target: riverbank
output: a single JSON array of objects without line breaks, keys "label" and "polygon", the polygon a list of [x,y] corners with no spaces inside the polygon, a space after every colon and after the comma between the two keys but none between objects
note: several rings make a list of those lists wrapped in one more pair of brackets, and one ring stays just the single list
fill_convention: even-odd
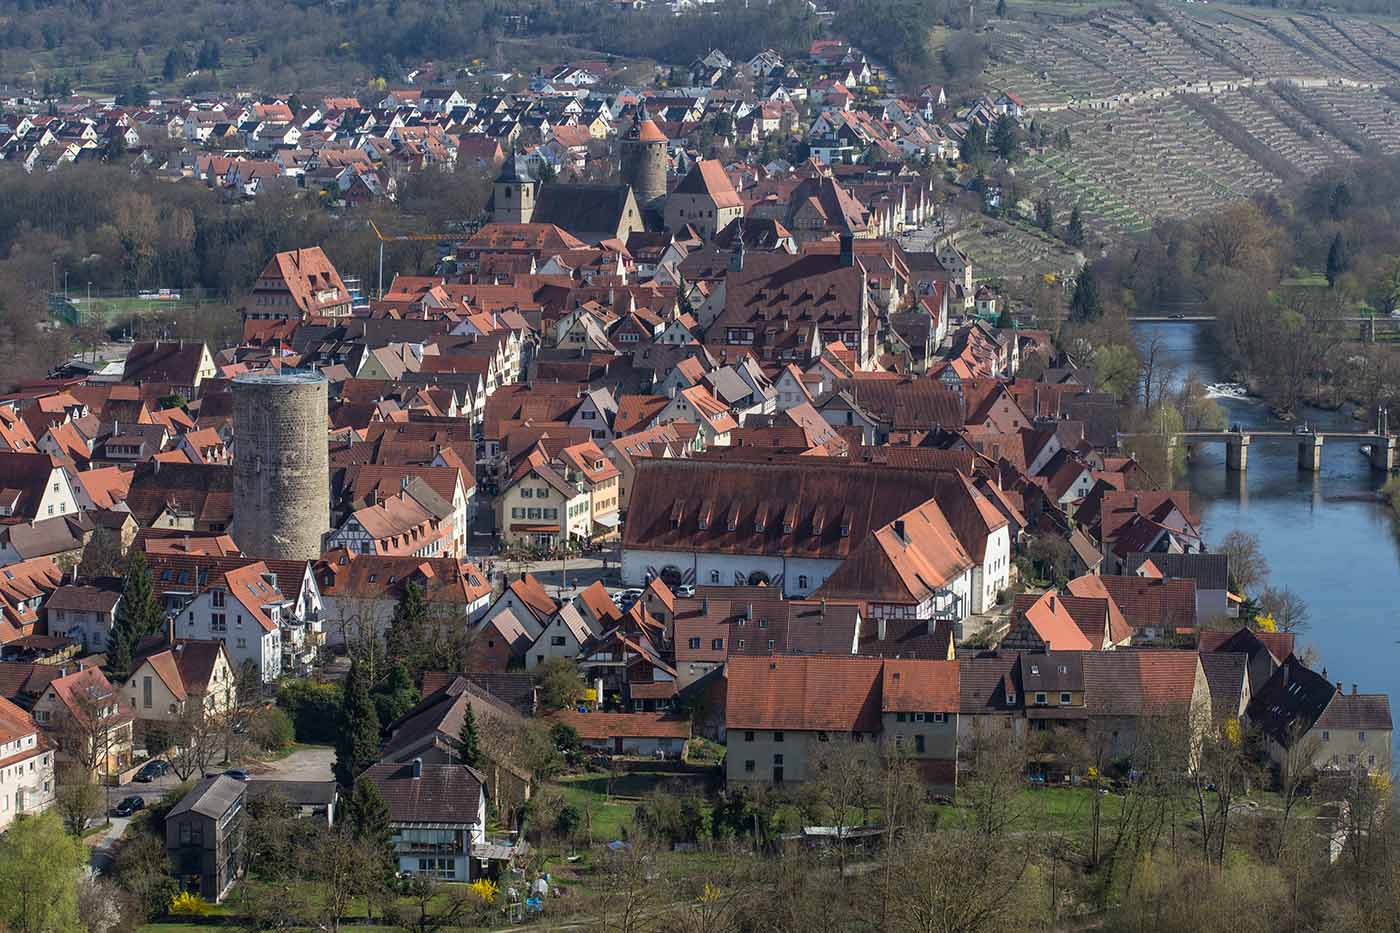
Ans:
[{"label": "riverbank", "polygon": [[[1194,452],[1177,486],[1190,491],[1208,548],[1215,550],[1226,535],[1237,529],[1256,536],[1271,572],[1269,585],[1290,588],[1304,598],[1311,611],[1311,626],[1299,635],[1299,652],[1310,651],[1332,677],[1389,694],[1394,709],[1400,701],[1400,626],[1396,626],[1395,607],[1400,601],[1400,524],[1383,476],[1372,472],[1368,460],[1351,444],[1326,444],[1320,472],[1299,471],[1296,445],[1290,437],[1258,438],[1253,442],[1245,474],[1226,469],[1224,445],[1204,445]],[[1192,371],[1226,413],[1229,424],[1256,431],[1284,430],[1292,425],[1276,417],[1268,404],[1233,379],[1203,325],[1180,322],[1135,324],[1135,336],[1141,346],[1156,338],[1160,361],[1174,369],[1182,380]],[[1324,430],[1355,430],[1354,407],[1330,411],[1302,404],[1296,418]]]}]

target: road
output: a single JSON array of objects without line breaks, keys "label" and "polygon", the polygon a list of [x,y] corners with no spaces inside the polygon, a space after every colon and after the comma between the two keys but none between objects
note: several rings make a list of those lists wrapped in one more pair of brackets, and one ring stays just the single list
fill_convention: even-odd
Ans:
[{"label": "road", "polygon": [[[251,761],[241,765],[255,779],[273,779],[303,781],[325,781],[333,778],[334,749],[328,746],[310,746],[299,749],[282,759],[270,762]],[[131,782],[110,789],[105,799],[109,808],[127,796],[141,796],[148,807],[181,783],[171,771],[161,777],[146,783]],[[111,817],[111,826],[94,847],[90,859],[91,866],[99,872],[108,871],[117,846],[132,818]]]}]

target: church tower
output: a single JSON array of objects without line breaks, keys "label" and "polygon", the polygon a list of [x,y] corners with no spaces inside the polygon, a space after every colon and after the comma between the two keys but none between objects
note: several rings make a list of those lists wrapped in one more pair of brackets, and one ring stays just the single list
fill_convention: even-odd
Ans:
[{"label": "church tower", "polygon": [[639,208],[656,207],[667,194],[667,139],[647,114],[644,105],[639,104],[634,116],[632,125],[621,141],[621,176],[623,183],[632,186]]},{"label": "church tower", "polygon": [[491,219],[494,223],[526,224],[532,221],[539,184],[531,178],[527,167],[523,165],[512,148],[505,161],[499,175],[495,181],[492,200]]}]

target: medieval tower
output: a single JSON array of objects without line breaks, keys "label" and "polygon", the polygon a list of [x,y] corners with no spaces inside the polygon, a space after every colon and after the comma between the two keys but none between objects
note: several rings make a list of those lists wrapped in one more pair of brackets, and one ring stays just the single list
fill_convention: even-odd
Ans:
[{"label": "medieval tower", "polygon": [[235,431],[233,537],[244,554],[261,558],[313,560],[321,555],[322,537],[330,530],[328,461],[327,380],[318,372],[303,370],[266,370],[241,374],[233,379]]},{"label": "medieval tower", "polygon": [[490,207],[492,223],[527,224],[532,222],[538,190],[538,183],[530,176],[528,167],[523,167],[513,148],[503,164],[502,169],[495,181]]},{"label": "medieval tower", "polygon": [[644,105],[639,105],[634,115],[633,123],[621,141],[621,180],[632,187],[639,207],[644,209],[657,206],[667,195],[667,138],[647,115]]}]

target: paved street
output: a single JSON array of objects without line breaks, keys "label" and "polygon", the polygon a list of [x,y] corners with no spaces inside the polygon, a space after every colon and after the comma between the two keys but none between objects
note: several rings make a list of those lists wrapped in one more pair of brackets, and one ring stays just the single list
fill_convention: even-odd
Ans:
[{"label": "paved street", "polygon": [[[326,745],[299,749],[281,760],[265,763],[253,761],[239,765],[249,772],[250,777],[300,781],[325,781],[333,778],[334,749]],[[107,790],[104,796],[104,809],[108,810],[125,797],[134,795],[141,796],[148,807],[181,782],[173,773],[168,771],[164,776],[146,783],[131,782]],[[131,822],[131,818],[113,817],[109,828],[93,848],[90,861],[94,869],[103,873],[109,868],[116,845]],[[210,766],[211,772],[224,770],[222,766]],[[199,775],[192,775],[190,781],[198,780]]]}]

